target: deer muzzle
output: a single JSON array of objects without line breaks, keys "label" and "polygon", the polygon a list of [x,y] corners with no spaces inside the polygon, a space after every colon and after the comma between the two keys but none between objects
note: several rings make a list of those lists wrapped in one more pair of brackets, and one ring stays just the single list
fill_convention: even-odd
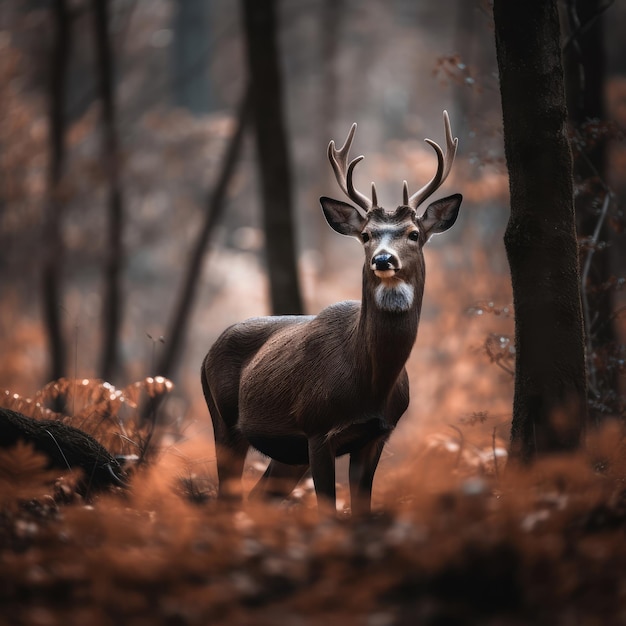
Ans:
[{"label": "deer muzzle", "polygon": [[379,278],[390,278],[400,269],[401,265],[399,259],[391,253],[386,251],[382,251],[377,253],[372,257],[371,268]]}]

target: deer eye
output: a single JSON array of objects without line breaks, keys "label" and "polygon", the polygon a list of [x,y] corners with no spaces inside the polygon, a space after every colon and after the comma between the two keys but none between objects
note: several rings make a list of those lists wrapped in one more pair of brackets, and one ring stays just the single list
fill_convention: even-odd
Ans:
[{"label": "deer eye", "polygon": [[363,243],[367,243],[370,239],[370,235],[366,232],[365,231],[361,233],[361,238],[363,242]]},{"label": "deer eye", "polygon": [[418,241],[419,239],[419,231],[411,231],[408,236],[409,239],[413,241]]}]

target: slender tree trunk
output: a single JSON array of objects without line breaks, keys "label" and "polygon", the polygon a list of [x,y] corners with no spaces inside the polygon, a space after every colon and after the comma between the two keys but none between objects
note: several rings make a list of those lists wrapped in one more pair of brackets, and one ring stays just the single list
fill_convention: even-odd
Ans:
[{"label": "slender tree trunk", "polygon": [[54,380],[64,377],[66,368],[66,349],[60,315],[62,295],[61,294],[62,246],[61,223],[63,204],[61,185],[65,167],[65,99],[71,32],[71,19],[65,0],[55,0],[53,8],[55,27],[53,49],[51,56],[48,111],[49,143],[50,154],[49,161],[47,203],[44,221],[43,241],[44,255],[42,277],[43,315],[48,338],[51,361],[49,379]]},{"label": "slender tree trunk", "polygon": [[263,205],[263,213],[266,243],[266,252],[270,284],[271,307],[274,314],[297,314],[302,312],[302,302],[298,278],[293,217],[292,181],[283,108],[282,82],[278,56],[275,0],[242,0],[242,4],[253,107],[253,112]]},{"label": "slender tree trunk", "polygon": [[119,336],[121,323],[122,293],[121,289],[123,206],[120,176],[120,158],[116,126],[116,114],[114,96],[113,61],[113,53],[110,41],[108,25],[109,21],[108,0],[92,0],[93,19],[99,86],[102,109],[103,159],[108,185],[108,228],[104,278],[102,352],[100,370],[100,376],[106,380],[111,380],[118,366],[119,354]]},{"label": "slender tree trunk", "polygon": [[183,347],[185,333],[193,306],[201,272],[202,264],[211,235],[223,212],[228,187],[233,175],[239,156],[251,107],[250,89],[246,90],[238,115],[237,123],[224,157],[221,170],[214,188],[208,198],[205,220],[189,259],[182,288],[177,301],[172,318],[165,336],[165,344],[161,359],[157,368],[157,374],[171,378]]},{"label": "slender tree trunk", "polygon": [[505,244],[511,270],[515,313],[516,369],[511,448],[512,458],[528,461],[538,454],[575,449],[579,445],[586,421],[586,379],[583,330],[573,196],[572,159],[566,132],[566,114],[558,14],[555,0],[527,0],[523,2],[494,0],[494,20],[503,114],[505,150],[510,179],[511,213],[505,236]]}]

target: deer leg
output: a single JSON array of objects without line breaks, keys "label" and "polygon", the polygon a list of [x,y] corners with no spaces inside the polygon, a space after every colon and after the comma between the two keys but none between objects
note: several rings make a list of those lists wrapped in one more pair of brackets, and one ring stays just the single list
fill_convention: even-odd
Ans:
[{"label": "deer leg", "polygon": [[309,460],[318,503],[318,510],[322,513],[336,514],[335,462],[335,455],[332,446],[325,435],[309,438]]},{"label": "deer leg", "polygon": [[289,465],[275,460],[271,460],[264,474],[250,492],[248,498],[251,500],[260,500],[269,498],[282,500],[288,497],[308,469],[308,465]]},{"label": "deer leg", "polygon": [[216,448],[217,468],[219,484],[218,489],[218,498],[222,500],[234,500],[238,501],[242,499],[241,477],[242,477],[245,460],[249,445],[242,437],[230,436],[227,441],[219,441],[216,435]]},{"label": "deer leg", "polygon": [[213,425],[215,443],[218,479],[218,498],[222,500],[241,500],[241,480],[246,456],[249,446],[248,442],[236,431],[234,425],[237,420],[237,409],[225,413],[232,418],[227,424],[211,392],[203,370],[202,383],[205,397]]},{"label": "deer leg", "polygon": [[374,475],[384,446],[385,440],[377,439],[350,454],[349,478],[352,516],[358,516],[370,514],[371,508],[371,495]]}]

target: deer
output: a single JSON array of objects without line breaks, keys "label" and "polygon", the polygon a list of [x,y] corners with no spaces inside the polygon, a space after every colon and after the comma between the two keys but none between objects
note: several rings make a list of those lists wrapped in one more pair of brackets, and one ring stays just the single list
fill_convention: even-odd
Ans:
[{"label": "deer", "polygon": [[456,194],[431,202],[421,214],[417,209],[447,180],[458,148],[458,138],[453,138],[448,113],[443,111],[446,152],[435,141],[424,139],[437,153],[437,169],[430,181],[410,196],[406,180],[403,184],[402,204],[390,212],[379,206],[374,182],[370,198],[356,189],[353,182],[354,167],[365,157],[361,156],[347,161],[357,126],[353,124],[341,149],[331,140],[327,153],[339,187],[352,204],[322,196],[319,201],[327,223],[336,233],[359,240],[365,253],[361,301],[343,301],[328,306],[317,314],[255,317],[228,327],[213,344],[202,363],[201,382],[214,430],[218,479],[218,500],[242,500],[241,480],[248,449],[254,448],[270,459],[268,467],[248,496],[251,500],[287,498],[310,468],[319,511],[336,514],[335,459],[349,454],[350,507],[353,517],[370,513],[373,480],[384,446],[409,404],[409,380],[405,366],[417,337],[425,280],[423,247],[432,236],[451,229],[457,218],[463,196]]}]

